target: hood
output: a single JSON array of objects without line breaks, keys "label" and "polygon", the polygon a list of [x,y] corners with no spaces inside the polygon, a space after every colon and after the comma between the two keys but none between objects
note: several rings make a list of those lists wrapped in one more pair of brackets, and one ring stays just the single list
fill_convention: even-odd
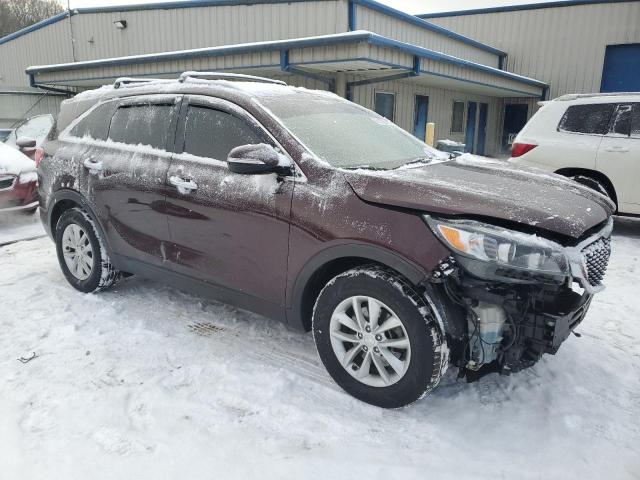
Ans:
[{"label": "hood", "polygon": [[0,174],[18,175],[22,173],[36,170],[35,162],[18,150],[3,143],[0,143]]},{"label": "hood", "polygon": [[455,160],[416,167],[414,166],[387,171],[359,170],[345,170],[346,179],[359,197],[368,202],[420,210],[428,213],[466,217],[474,216],[489,217],[514,222],[578,239],[588,230],[606,220],[614,211],[612,203],[605,197],[564,177],[536,169],[517,166],[508,162],[465,154]]}]

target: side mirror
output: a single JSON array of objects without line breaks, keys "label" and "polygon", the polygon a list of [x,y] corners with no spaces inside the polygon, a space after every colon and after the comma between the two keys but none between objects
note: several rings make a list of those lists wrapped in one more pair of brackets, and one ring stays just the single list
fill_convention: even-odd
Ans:
[{"label": "side mirror", "polygon": [[227,163],[230,171],[241,174],[260,174],[276,172],[278,173],[291,167],[289,160],[278,152],[275,148],[267,144],[251,144],[236,147],[228,154]]},{"label": "side mirror", "polygon": [[32,148],[36,147],[37,143],[35,139],[28,137],[20,137],[16,140],[16,144],[20,149],[27,148]]}]

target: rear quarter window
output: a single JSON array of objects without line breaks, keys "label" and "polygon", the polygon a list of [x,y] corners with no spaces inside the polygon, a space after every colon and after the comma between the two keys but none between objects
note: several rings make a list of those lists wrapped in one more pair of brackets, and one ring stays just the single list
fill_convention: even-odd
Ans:
[{"label": "rear quarter window", "polygon": [[110,122],[115,110],[115,104],[111,102],[96,107],[70,130],[70,135],[80,138],[88,138],[98,140],[106,140],[108,136]]},{"label": "rear quarter window", "polygon": [[573,105],[568,108],[560,121],[557,131],[578,133],[603,135],[607,132],[611,116],[614,110],[615,104],[589,104],[585,105]]}]

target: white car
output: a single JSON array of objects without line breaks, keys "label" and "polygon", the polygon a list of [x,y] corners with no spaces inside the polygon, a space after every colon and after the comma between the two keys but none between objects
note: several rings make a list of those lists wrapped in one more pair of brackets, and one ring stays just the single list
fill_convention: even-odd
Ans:
[{"label": "white car", "polygon": [[542,102],[539,111],[533,116],[514,140],[510,161],[519,164],[537,167],[569,177],[606,195],[616,203],[619,214],[640,215],[640,93],[620,93],[616,94],[584,94],[566,95],[549,102]]}]

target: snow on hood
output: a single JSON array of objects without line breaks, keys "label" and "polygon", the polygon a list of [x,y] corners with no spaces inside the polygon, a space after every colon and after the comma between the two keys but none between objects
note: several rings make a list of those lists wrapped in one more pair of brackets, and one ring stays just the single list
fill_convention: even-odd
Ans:
[{"label": "snow on hood", "polygon": [[581,237],[586,231],[603,222],[614,212],[611,202],[601,195],[566,178],[537,169],[525,168],[503,161],[465,154],[452,161],[426,165],[418,168],[383,171],[344,171],[345,177],[359,197],[369,202],[420,210],[428,213],[445,215],[494,218],[513,222],[575,238]]},{"label": "snow on hood", "polygon": [[18,175],[22,173],[36,170],[36,163],[16,149],[9,146],[3,143],[0,143],[0,174],[5,174]]}]

